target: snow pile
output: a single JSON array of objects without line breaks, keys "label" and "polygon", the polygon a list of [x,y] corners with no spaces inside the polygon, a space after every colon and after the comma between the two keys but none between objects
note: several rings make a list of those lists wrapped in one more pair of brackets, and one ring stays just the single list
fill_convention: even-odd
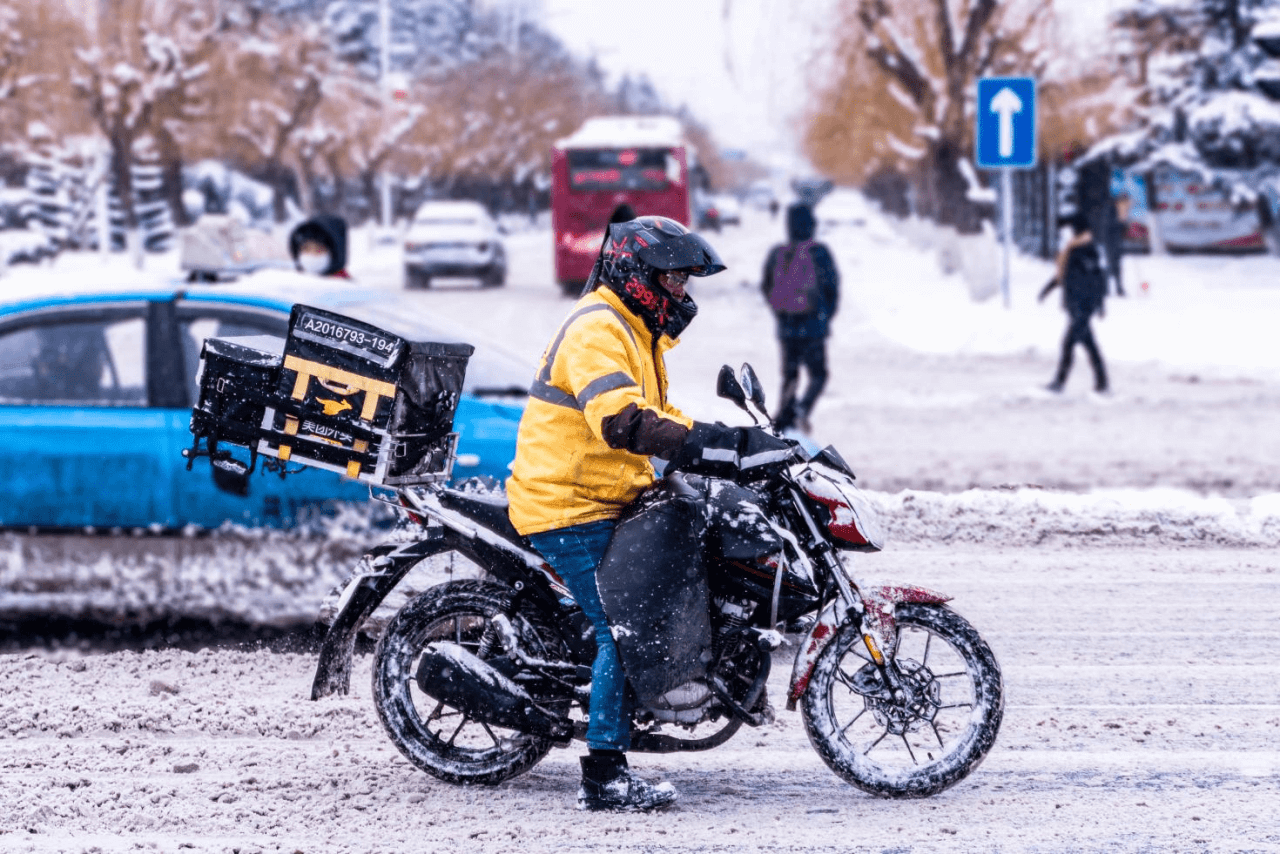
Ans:
[{"label": "snow pile", "polygon": [[[332,618],[341,585],[358,569],[363,552],[387,539],[414,536],[414,526],[390,530],[374,510],[354,505],[336,518],[292,532],[227,526],[206,536],[74,536],[6,533],[0,536],[0,619],[47,615],[125,625],[179,619],[278,627],[306,626]],[[1280,493],[1238,502],[1176,490],[1101,490],[1085,494],[1018,488],[968,491],[956,494],[908,490],[896,494],[864,492],[888,532],[886,550],[913,544],[980,544],[986,547],[1191,545],[1225,547],[1280,547]],[[418,565],[372,618],[374,628],[386,622],[406,601],[428,587],[450,579],[476,577],[479,570],[459,555],[443,555]]]},{"label": "snow pile", "polygon": [[143,623],[180,617],[211,621],[283,626],[312,623],[322,597],[350,571],[366,547],[366,542],[307,537],[288,532],[240,529],[219,532],[207,537],[91,536],[5,534],[0,537],[0,614],[9,617],[45,614],[117,624]]},{"label": "snow pile", "polygon": [[893,542],[981,543],[1005,546],[1039,545],[1048,542],[1085,545],[1093,543],[1147,545],[1280,546],[1280,494],[1262,495],[1246,502],[1232,502],[1219,497],[1203,497],[1181,490],[1099,490],[1085,494],[1064,493],[1024,487],[1006,490],[971,490],[956,494],[905,490],[895,495],[873,494],[886,518],[891,548]]}]

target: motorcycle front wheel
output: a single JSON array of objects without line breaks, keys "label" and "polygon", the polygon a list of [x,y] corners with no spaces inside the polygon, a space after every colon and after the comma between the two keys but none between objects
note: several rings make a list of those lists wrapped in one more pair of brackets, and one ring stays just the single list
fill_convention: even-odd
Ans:
[{"label": "motorcycle front wheel", "polygon": [[895,664],[906,696],[895,700],[872,661],[855,625],[846,624],[819,657],[802,700],[802,714],[811,743],[829,767],[849,784],[876,796],[900,798],[926,797],[938,793],[962,779],[984,759],[994,742],[1003,716],[1002,676],[993,653],[974,628],[950,608],[932,604],[905,604],[897,606],[898,644]]},{"label": "motorcycle front wheel", "polygon": [[[478,721],[422,691],[415,678],[423,649],[432,641],[451,641],[484,658],[481,642],[491,617],[505,607],[508,592],[496,585],[473,581],[456,581],[432,587],[405,605],[388,625],[375,649],[372,678],[374,702],[383,726],[402,754],[419,768],[446,782],[461,784],[495,784],[518,775],[537,764],[551,747],[551,740]],[[564,658],[568,654],[551,630],[519,614],[512,621],[527,652],[542,659]],[[545,708],[565,714],[571,702],[566,698],[536,697]],[[502,654],[501,644],[492,643],[487,656]]]}]

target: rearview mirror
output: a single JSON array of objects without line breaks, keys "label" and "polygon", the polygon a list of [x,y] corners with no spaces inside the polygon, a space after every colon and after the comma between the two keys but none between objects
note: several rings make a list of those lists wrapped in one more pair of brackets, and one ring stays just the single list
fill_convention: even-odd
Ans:
[{"label": "rearview mirror", "polygon": [[716,393],[720,397],[729,399],[739,406],[745,409],[745,403],[747,399],[747,395],[735,376],[731,367],[725,365],[720,369],[717,379]]},{"label": "rearview mirror", "polygon": [[761,411],[765,411],[765,393],[759,379],[750,363],[744,363],[741,370],[742,378],[742,386],[747,396]]}]

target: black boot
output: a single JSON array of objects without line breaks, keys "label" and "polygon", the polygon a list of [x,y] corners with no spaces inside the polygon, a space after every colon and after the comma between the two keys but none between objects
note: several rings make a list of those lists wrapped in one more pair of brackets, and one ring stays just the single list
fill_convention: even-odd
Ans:
[{"label": "black boot", "polygon": [[618,751],[594,751],[591,755],[581,757],[582,779],[577,801],[578,809],[592,811],[643,811],[667,807],[677,799],[677,793],[669,782],[653,784],[636,777],[628,768],[625,755]]}]

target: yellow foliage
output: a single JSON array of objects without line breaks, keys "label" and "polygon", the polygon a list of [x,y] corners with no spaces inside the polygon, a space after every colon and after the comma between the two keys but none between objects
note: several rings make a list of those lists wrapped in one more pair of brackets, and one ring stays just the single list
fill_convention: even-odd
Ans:
[{"label": "yellow foliage", "polygon": [[[1131,123],[1130,97],[1106,65],[1074,62],[1058,54],[1051,0],[921,0],[890,3],[886,0],[853,0],[842,5],[836,24],[831,82],[819,89],[804,129],[804,148],[814,165],[833,179],[858,185],[880,170],[892,170],[928,187],[934,182],[925,174],[937,168],[929,156],[940,147],[971,160],[973,149],[973,103],[978,76],[1033,76],[1039,80],[1039,156],[1056,159],[1067,146],[1083,144]],[[966,24],[977,21],[971,52],[964,51]]]}]

